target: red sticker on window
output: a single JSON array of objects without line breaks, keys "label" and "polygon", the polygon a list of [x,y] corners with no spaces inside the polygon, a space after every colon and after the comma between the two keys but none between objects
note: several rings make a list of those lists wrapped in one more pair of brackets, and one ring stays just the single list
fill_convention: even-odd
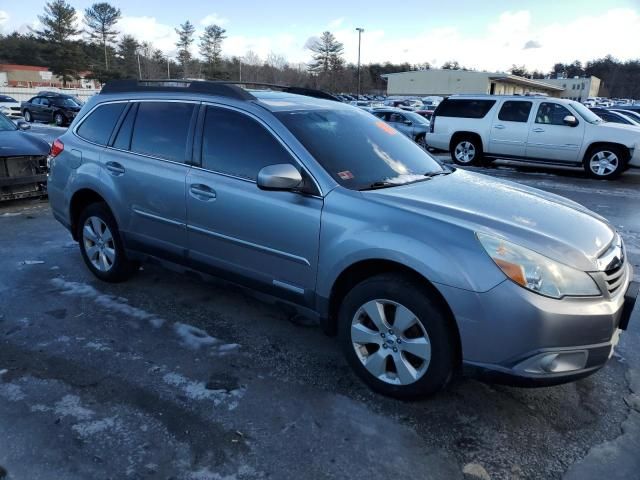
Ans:
[{"label": "red sticker on window", "polygon": [[381,129],[385,132],[391,135],[394,135],[398,133],[395,129],[383,121],[378,121],[377,123],[376,121],[376,126]]},{"label": "red sticker on window", "polygon": [[354,175],[349,171],[341,171],[343,172],[338,172],[337,175],[343,180],[350,180],[354,178]]}]

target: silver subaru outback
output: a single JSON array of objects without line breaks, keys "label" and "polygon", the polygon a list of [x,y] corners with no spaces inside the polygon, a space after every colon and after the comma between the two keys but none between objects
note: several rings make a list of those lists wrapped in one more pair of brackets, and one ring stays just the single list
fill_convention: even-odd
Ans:
[{"label": "silver subaru outback", "polygon": [[272,295],[317,319],[328,334],[336,334],[353,369],[371,388],[388,395],[407,399],[434,393],[446,385],[455,373],[465,371],[497,381],[525,385],[549,385],[575,380],[599,370],[611,356],[621,330],[626,329],[638,292],[620,235],[604,218],[565,198],[531,188],[438,164],[428,153],[385,122],[368,113],[333,100],[321,92],[290,88],[254,91],[231,83],[125,81],[109,83],[83,107],[67,132],[52,144],[48,190],[53,213],[79,243],[86,266],[101,280],[112,282],[127,280],[147,257],[153,257],[226,279]]}]

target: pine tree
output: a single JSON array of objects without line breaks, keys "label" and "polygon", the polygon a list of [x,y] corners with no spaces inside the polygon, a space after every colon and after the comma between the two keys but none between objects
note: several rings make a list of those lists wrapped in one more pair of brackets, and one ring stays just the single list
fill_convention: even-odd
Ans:
[{"label": "pine tree", "polygon": [[114,28],[121,16],[121,10],[105,2],[94,4],[85,10],[84,21],[88,28],[88,32],[90,41],[95,41],[100,42],[103,47],[104,52],[105,70],[109,70],[108,55],[108,46],[113,43],[118,32]]},{"label": "pine tree", "polygon": [[49,43],[50,48],[49,67],[52,73],[61,77],[64,85],[70,80],[78,77],[78,71],[84,67],[84,56],[79,44],[75,39],[82,31],[75,26],[76,12],[75,8],[63,0],[53,0],[45,5],[45,14],[38,16],[43,29],[34,31],[38,38]]},{"label": "pine tree", "polygon": [[344,47],[342,43],[337,41],[334,35],[328,31],[324,31],[320,38],[312,41],[308,47],[313,53],[313,60],[309,66],[309,70],[314,73],[324,73],[335,72],[343,66],[344,62],[342,56],[344,51]]},{"label": "pine tree", "polygon": [[195,28],[188,19],[186,22],[180,25],[180,28],[176,28],[175,30],[179,37],[176,47],[178,48],[178,60],[182,67],[183,78],[189,77],[189,64],[193,58],[189,49],[194,41],[193,36],[195,32]]},{"label": "pine tree", "polygon": [[117,51],[118,63],[118,68],[123,78],[133,79],[138,78],[139,74],[138,67],[138,50],[140,45],[135,38],[129,35],[124,35],[119,43]]},{"label": "pine tree", "polygon": [[219,64],[221,59],[222,47],[222,43],[226,36],[225,37],[226,30],[217,25],[208,25],[201,36],[199,45],[200,49],[200,53],[204,59],[206,64],[206,73],[207,77],[216,77],[219,69]]}]

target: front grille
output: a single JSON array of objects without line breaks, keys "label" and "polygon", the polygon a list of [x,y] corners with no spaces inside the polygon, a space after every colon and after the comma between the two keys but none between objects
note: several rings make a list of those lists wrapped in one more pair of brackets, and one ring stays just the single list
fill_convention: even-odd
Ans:
[{"label": "front grille", "polygon": [[621,287],[624,280],[625,264],[623,260],[619,265],[612,269],[608,270],[604,272],[604,276],[607,287],[609,294],[613,294]]}]

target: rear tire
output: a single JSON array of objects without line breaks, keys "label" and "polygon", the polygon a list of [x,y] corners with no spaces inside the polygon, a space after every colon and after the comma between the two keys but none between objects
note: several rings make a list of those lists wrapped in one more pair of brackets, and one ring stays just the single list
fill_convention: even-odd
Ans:
[{"label": "rear tire", "polygon": [[101,280],[112,283],[125,281],[137,271],[138,265],[127,258],[119,233],[116,221],[107,205],[103,203],[93,203],[86,207],[80,215],[77,224],[77,236],[79,240],[82,257],[90,271]]},{"label": "rear tire", "polygon": [[478,138],[468,135],[460,135],[462,136],[455,137],[451,144],[450,152],[453,162],[459,165],[477,165],[482,163],[483,156],[482,145]]},{"label": "rear tire", "polygon": [[23,116],[26,122],[31,123],[33,123],[33,118],[31,112],[27,110],[25,110],[23,114]]},{"label": "rear tire", "polygon": [[445,312],[429,290],[419,283],[403,275],[395,274],[382,274],[367,279],[355,286],[343,299],[338,316],[338,335],[345,357],[358,376],[376,392],[401,399],[409,399],[427,396],[441,390],[452,377],[455,363],[455,337]]},{"label": "rear tire", "polygon": [[585,156],[583,164],[586,174],[592,178],[603,180],[614,179],[620,176],[627,168],[627,157],[621,148],[614,145],[610,146],[600,146],[590,148]]},{"label": "rear tire", "polygon": [[53,117],[53,122],[54,122],[56,126],[61,127],[65,125],[66,121],[65,117],[64,116],[61,112],[56,112]]}]

